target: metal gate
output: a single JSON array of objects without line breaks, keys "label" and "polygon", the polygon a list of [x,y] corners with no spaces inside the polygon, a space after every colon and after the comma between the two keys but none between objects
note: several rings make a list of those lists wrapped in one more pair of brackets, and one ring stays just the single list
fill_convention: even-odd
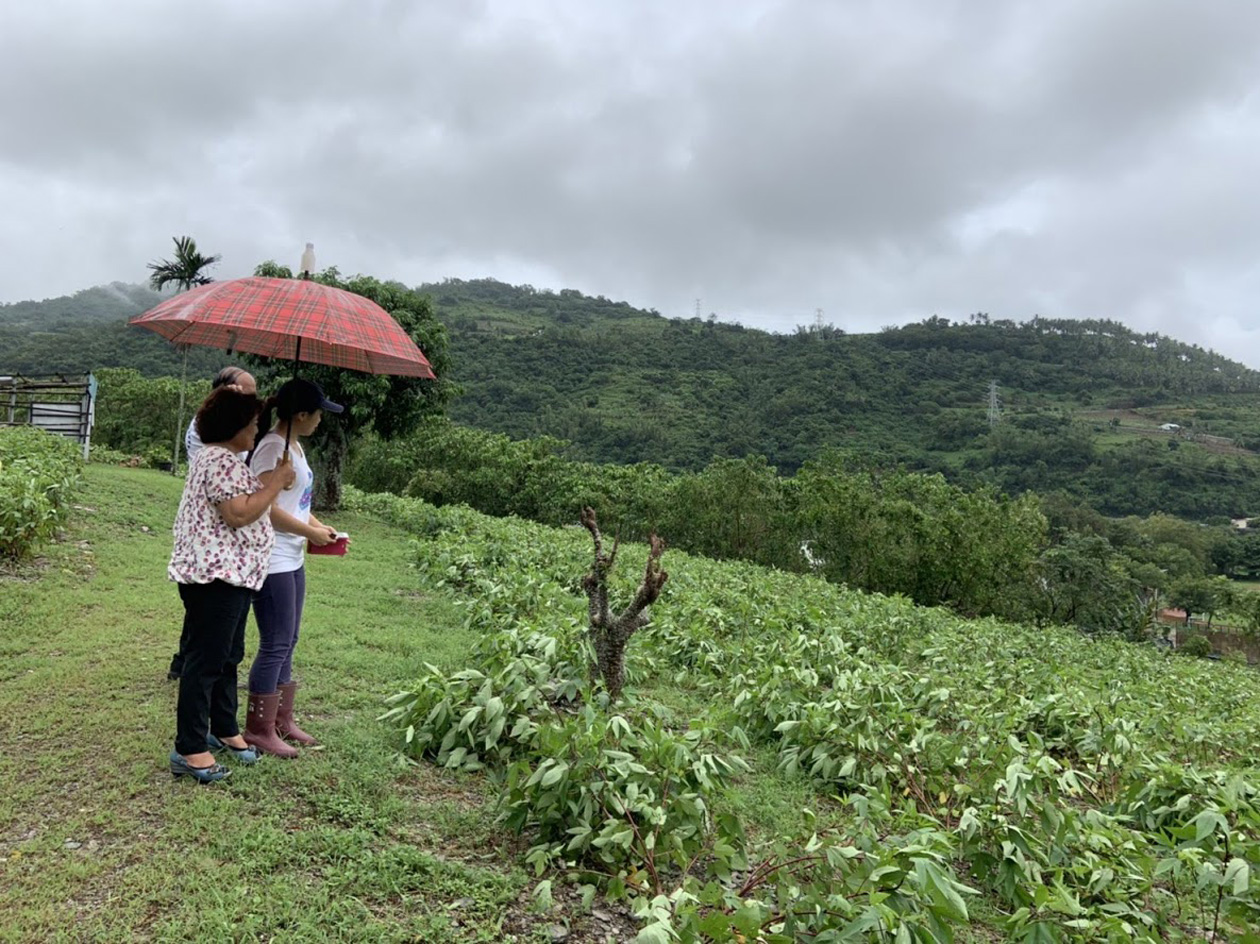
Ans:
[{"label": "metal gate", "polygon": [[61,375],[33,377],[16,376],[0,376],[0,426],[30,425],[70,438],[82,446],[84,460],[89,456],[97,388],[95,377],[88,375]]}]

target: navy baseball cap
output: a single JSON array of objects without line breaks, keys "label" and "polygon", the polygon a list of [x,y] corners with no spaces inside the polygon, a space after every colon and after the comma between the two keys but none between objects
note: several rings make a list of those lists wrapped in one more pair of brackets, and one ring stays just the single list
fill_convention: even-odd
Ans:
[{"label": "navy baseball cap", "polygon": [[311,381],[299,378],[295,378],[286,382],[276,394],[277,405],[290,415],[303,412],[312,412],[318,409],[331,413],[338,414],[343,413],[344,407],[328,399],[319,385]]}]

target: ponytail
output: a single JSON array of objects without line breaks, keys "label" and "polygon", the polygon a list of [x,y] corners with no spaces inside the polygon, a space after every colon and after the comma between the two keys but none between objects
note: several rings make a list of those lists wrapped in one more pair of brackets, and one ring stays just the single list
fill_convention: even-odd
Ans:
[{"label": "ponytail", "polygon": [[255,441],[246,458],[246,464],[250,463],[261,441],[270,431],[274,421],[273,416],[276,412],[278,398],[273,395],[262,401],[262,410],[259,417],[258,430]]}]

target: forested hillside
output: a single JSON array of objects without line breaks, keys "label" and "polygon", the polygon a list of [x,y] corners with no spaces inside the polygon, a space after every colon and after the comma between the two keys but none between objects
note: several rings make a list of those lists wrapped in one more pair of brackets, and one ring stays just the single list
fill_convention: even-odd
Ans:
[{"label": "forested hillside", "polygon": [[[1116,322],[1033,319],[1023,324],[976,315],[962,325],[938,318],[869,335],[848,335],[828,325],[782,335],[701,319],[674,320],[572,292],[551,293],[489,281],[449,281],[424,287],[450,330],[458,378],[467,392],[450,409],[453,420],[522,438],[546,435],[568,440],[572,457],[592,461],[655,462],[676,470],[702,468],[714,458],[762,454],[782,472],[791,472],[829,447],[867,463],[940,471],[965,484],[992,483],[1010,492],[1060,490],[1109,514],[1175,513],[1193,518],[1260,512],[1260,465],[1249,450],[1260,445],[1260,374],[1220,355],[1161,335],[1136,333]],[[1000,409],[990,417],[991,388]]]},{"label": "forested hillside", "polygon": [[[105,367],[133,367],[150,376],[179,373],[183,360],[170,343],[148,331],[129,328],[125,320],[157,304],[164,297],[144,286],[115,283],[86,289],[72,295],[39,301],[25,301],[0,305],[0,373],[44,374],[85,372]],[[224,361],[223,353],[195,347],[189,351],[189,372],[195,374],[217,371]]]},{"label": "forested hillside", "polygon": [[[991,484],[1011,493],[1061,491],[1110,515],[1167,512],[1194,518],[1260,514],[1260,378],[1260,374],[1211,351],[1159,335],[1134,332],[1117,322],[1034,319],[1020,323],[975,315],[964,324],[938,319],[856,336],[827,325],[778,335],[709,319],[675,319],[571,290],[552,292],[487,280],[451,280],[419,286],[449,329],[456,381],[464,391],[448,410],[454,421],[520,438],[547,436],[565,440],[570,458],[595,462],[653,462],[672,470],[699,470],[716,458],[762,455],[786,474],[831,448],[863,463],[938,471],[965,485]],[[159,298],[146,288],[114,284],[60,299],[0,306],[0,370],[32,373],[130,366],[149,376],[178,373],[179,355],[163,340],[124,324]],[[224,363],[222,352],[193,348],[189,371],[203,377]]]}]

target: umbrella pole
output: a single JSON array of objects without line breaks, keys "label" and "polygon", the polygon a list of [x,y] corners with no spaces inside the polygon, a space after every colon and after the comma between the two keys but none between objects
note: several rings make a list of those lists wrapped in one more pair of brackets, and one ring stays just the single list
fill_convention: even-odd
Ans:
[{"label": "umbrella pole", "polygon": [[172,458],[172,475],[178,475],[179,445],[183,424],[182,420],[185,403],[185,392],[188,354],[188,345],[183,345],[183,362],[180,387],[179,403],[177,414],[177,422],[174,439]]},{"label": "umbrella pole", "polygon": [[[300,361],[301,345],[302,339],[299,335],[296,340],[296,347],[294,361],[294,379],[297,379]],[[286,425],[286,433],[284,455],[288,457],[292,428],[292,417]]]}]

